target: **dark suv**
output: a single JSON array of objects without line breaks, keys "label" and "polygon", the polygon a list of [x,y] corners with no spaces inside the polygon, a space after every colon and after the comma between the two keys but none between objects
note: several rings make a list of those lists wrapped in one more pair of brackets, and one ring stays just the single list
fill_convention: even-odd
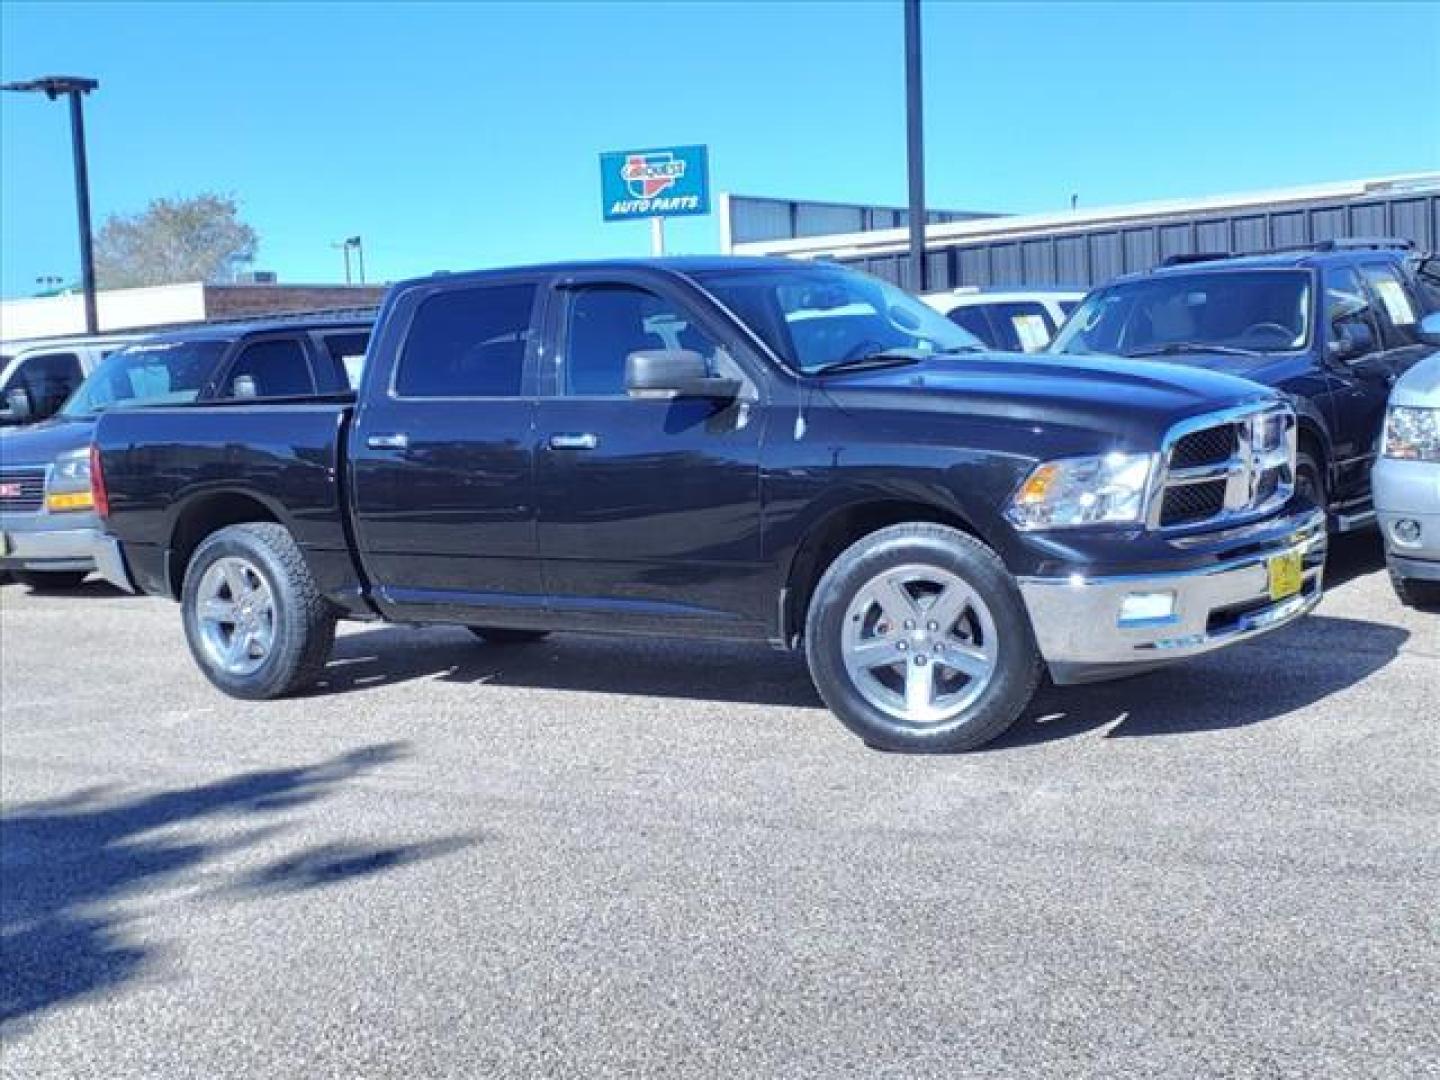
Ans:
[{"label": "dark suv", "polygon": [[1328,511],[1332,527],[1343,532],[1374,520],[1369,480],[1390,385],[1408,367],[1435,348],[1421,339],[1418,323],[1427,312],[1440,309],[1440,260],[1419,256],[1407,240],[1330,240],[1310,248],[1255,255],[1207,254],[1176,256],[1152,271],[1122,277],[1092,292],[1051,345],[1052,354],[1108,354],[1190,364],[1237,375],[1277,388],[1290,398],[1300,418],[1297,485]]}]

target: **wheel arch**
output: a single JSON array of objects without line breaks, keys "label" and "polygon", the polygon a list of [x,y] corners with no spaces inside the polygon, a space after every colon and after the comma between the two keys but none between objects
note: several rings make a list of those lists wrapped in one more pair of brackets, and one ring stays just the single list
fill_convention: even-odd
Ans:
[{"label": "wheel arch", "polygon": [[271,522],[287,525],[280,508],[255,492],[239,489],[221,489],[194,495],[177,507],[170,528],[166,554],[166,585],[171,598],[179,600],[183,588],[186,569],[195,550],[209,536],[225,527],[248,522]]},{"label": "wheel arch", "polygon": [[839,554],[865,536],[893,525],[914,522],[947,525],[986,543],[985,537],[968,516],[955,508],[921,500],[896,497],[875,497],[848,502],[821,515],[806,529],[789,562],[780,597],[780,638],[787,647],[796,647],[801,638],[811,597],[825,571]]}]

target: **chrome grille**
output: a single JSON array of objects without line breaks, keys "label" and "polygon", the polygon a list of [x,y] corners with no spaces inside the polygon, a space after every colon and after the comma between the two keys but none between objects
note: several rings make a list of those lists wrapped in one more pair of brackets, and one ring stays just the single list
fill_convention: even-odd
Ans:
[{"label": "chrome grille", "polygon": [[1260,515],[1285,503],[1293,494],[1296,429],[1295,415],[1288,406],[1249,406],[1193,419],[1176,426],[1168,435],[1151,501],[1150,525],[1164,529],[1225,522]]},{"label": "chrome grille", "polygon": [[33,513],[40,510],[44,502],[45,468],[25,468],[21,469],[0,469],[0,512],[23,513]]}]

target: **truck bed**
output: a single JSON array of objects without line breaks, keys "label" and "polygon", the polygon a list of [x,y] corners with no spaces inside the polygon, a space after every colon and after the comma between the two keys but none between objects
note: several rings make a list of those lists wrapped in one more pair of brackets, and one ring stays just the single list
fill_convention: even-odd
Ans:
[{"label": "truck bed", "polygon": [[251,499],[293,532],[323,592],[345,607],[363,613],[361,582],[349,542],[343,459],[353,408],[351,397],[338,397],[290,403],[241,404],[227,403],[112,411],[101,416],[95,435],[110,498],[109,531],[123,542],[131,574],[143,589],[175,595],[188,553],[185,519],[203,510],[212,516],[220,499],[237,506]]}]

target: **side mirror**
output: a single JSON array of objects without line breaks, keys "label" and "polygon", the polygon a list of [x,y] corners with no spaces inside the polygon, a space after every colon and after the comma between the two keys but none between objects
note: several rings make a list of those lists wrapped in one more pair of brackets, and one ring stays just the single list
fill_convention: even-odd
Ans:
[{"label": "side mirror", "polygon": [[1368,323],[1355,319],[1347,319],[1335,323],[1333,327],[1335,336],[1328,346],[1329,355],[1336,360],[1348,363],[1360,358],[1375,350],[1376,346],[1375,336]]},{"label": "side mirror", "polygon": [[6,408],[4,414],[4,418],[7,422],[15,424],[24,423],[32,418],[34,411],[33,404],[28,389],[23,387],[16,387],[8,391],[5,398]]},{"label": "side mirror", "polygon": [[1435,311],[1424,316],[1418,325],[1417,334],[1420,341],[1431,345],[1440,346],[1440,311]]},{"label": "side mirror", "polygon": [[718,399],[731,399],[737,396],[741,388],[739,380],[710,375],[703,356],[691,350],[679,349],[639,350],[628,355],[626,362],[626,387],[630,396],[639,399],[707,398]]}]

